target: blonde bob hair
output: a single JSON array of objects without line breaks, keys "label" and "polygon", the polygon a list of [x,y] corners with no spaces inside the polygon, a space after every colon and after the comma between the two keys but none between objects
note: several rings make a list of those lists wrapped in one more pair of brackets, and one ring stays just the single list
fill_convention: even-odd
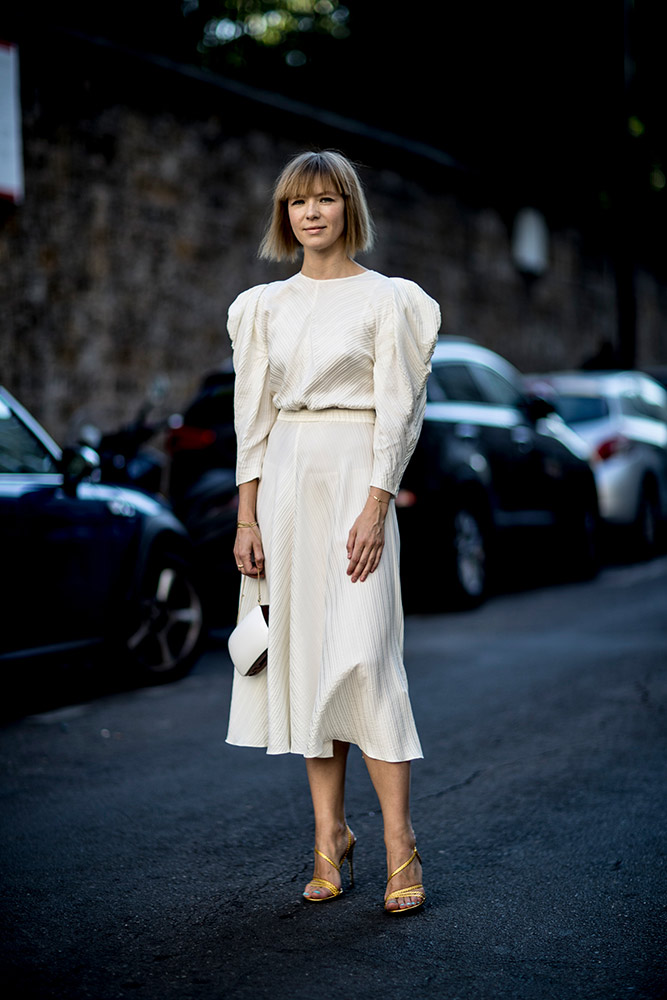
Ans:
[{"label": "blonde bob hair", "polygon": [[298,155],[288,162],[279,176],[274,187],[272,217],[259,247],[259,257],[273,261],[294,260],[301,246],[291,227],[288,211],[288,201],[297,196],[306,196],[315,191],[334,190],[345,199],[346,220],[345,229],[346,251],[349,256],[371,249],[374,241],[374,228],[360,180],[355,167],[347,158],[337,151],[326,150],[319,152],[306,152]]}]

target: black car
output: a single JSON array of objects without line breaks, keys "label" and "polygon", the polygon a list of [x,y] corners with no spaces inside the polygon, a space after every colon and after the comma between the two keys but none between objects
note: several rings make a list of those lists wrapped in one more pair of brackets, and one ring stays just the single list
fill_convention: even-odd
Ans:
[{"label": "black car", "polygon": [[162,681],[182,676],[194,664],[205,630],[201,602],[192,567],[192,545],[186,530],[165,502],[133,489],[93,481],[100,461],[89,447],[63,451],[10,393],[0,387],[0,544],[3,555],[3,612],[0,639],[0,661],[9,662],[100,647],[118,654],[118,665],[144,681]]},{"label": "black car", "polygon": [[401,565],[407,609],[474,605],[483,599],[492,581],[499,582],[514,569],[519,553],[530,554],[535,561],[555,560],[572,577],[593,575],[597,564],[598,503],[594,478],[584,442],[564,424],[548,401],[524,393],[520,373],[498,355],[472,342],[441,337],[433,355],[424,424],[417,448],[407,469],[396,501],[401,531]]}]

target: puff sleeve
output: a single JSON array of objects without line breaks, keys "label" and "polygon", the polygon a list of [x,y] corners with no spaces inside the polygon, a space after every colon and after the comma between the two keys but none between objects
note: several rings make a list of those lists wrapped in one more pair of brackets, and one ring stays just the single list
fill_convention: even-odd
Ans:
[{"label": "puff sleeve", "polygon": [[406,467],[416,445],[423,421],[426,399],[426,383],[431,369],[430,362],[440,326],[440,310],[438,304],[415,283],[405,279],[391,278],[393,293],[383,307],[378,323],[373,377],[376,418],[374,437],[374,461],[371,485],[396,495]]},{"label": "puff sleeve", "polygon": [[269,369],[266,330],[259,307],[264,285],[258,285],[240,294],[228,309],[228,331],[232,345],[235,376],[234,408],[237,443],[237,460],[236,479],[237,485],[260,477],[268,436],[277,416],[269,384]]}]

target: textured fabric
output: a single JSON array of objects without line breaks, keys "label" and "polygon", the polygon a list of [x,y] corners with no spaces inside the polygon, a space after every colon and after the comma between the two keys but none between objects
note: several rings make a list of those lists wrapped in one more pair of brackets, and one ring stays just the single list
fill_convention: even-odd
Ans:
[{"label": "textured fabric", "polygon": [[[350,278],[316,281],[299,274],[288,280],[252,288],[237,298],[228,312],[236,375],[235,416],[238,445],[237,482],[259,479],[257,514],[266,560],[265,588],[270,600],[268,668],[253,678],[235,673],[227,741],[235,745],[266,747],[269,754],[292,752],[311,757],[331,757],[334,740],[355,743],[371,758],[398,762],[422,756],[410,704],[402,655],[403,619],[400,594],[398,533],[394,506],[390,505],[385,524],[385,545],[378,569],[364,582],[350,583],[346,546],[350,529],[366,503],[369,485],[396,493],[421,428],[425,402],[425,388],[439,324],[439,307],[414,283],[368,271]],[[247,614],[256,599],[256,584],[248,579],[240,614]]]},{"label": "textured fabric", "polygon": [[236,426],[238,445],[237,483],[259,478],[269,433],[279,410],[372,409],[376,412],[372,466],[367,484],[396,493],[422,424],[430,362],[440,322],[439,306],[417,284],[400,278],[389,278],[370,270],[355,276],[330,280],[313,280],[299,273],[288,280],[257,286],[241,294],[230,307],[228,327],[233,346],[236,377]]},{"label": "textured fabric", "polygon": [[[352,583],[347,575],[346,543],[349,529],[367,501],[375,415],[370,411],[281,411],[270,435],[259,486],[257,512],[266,558],[266,581],[262,581],[262,600],[270,599],[268,667],[254,678],[234,674],[228,742],[236,745],[266,747],[269,754],[291,752],[310,757],[331,757],[334,739],[356,744],[371,758],[397,762],[422,756],[409,699],[407,681],[402,657],[403,623],[398,566],[398,531],[393,504],[386,519],[385,546],[379,567],[365,582]],[[257,599],[256,582],[247,580],[241,615],[247,614]]]}]

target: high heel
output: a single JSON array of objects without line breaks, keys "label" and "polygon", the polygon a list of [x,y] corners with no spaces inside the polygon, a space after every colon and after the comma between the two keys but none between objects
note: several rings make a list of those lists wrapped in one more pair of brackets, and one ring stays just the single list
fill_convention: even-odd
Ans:
[{"label": "high heel", "polygon": [[[426,897],[422,883],[405,888],[396,890],[386,896],[384,908],[387,913],[394,914],[410,912],[422,906]],[[395,870],[391,874],[387,880],[387,886],[396,875],[403,871],[417,858],[421,865],[421,858],[415,846],[409,859]],[[419,901],[409,906],[392,908],[387,907],[387,902],[392,899],[399,899],[409,897],[416,897]]]},{"label": "high heel", "polygon": [[[354,886],[353,871],[353,853],[356,843],[356,839],[348,825],[346,828],[348,840],[347,846],[338,864],[318,849],[314,848],[315,854],[321,857],[325,860],[334,868],[340,872],[343,862],[347,859],[349,871],[350,889]],[[309,902],[322,902],[330,900],[342,895],[343,891],[342,887],[338,887],[328,880],[317,877],[313,877],[309,884],[318,888],[326,888],[330,893],[330,895],[320,897],[308,896],[304,893],[303,898]]]}]

